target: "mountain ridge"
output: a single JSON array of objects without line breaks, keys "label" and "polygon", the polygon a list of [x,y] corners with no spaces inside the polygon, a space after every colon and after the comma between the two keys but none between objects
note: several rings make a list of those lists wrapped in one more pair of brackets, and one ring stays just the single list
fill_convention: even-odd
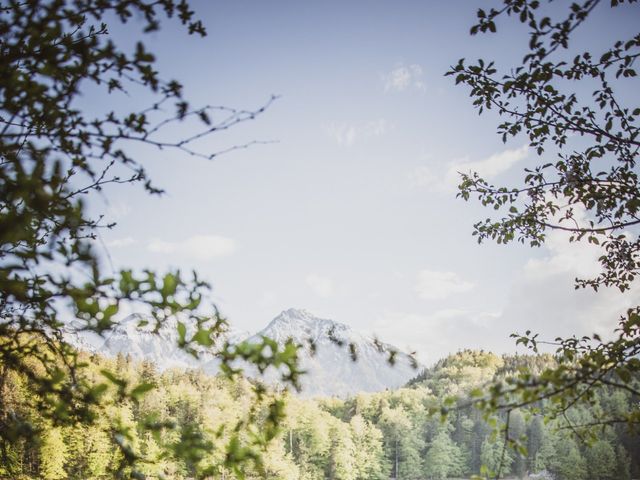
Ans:
[{"label": "mountain ridge", "polygon": [[[371,392],[400,387],[405,384],[419,372],[418,366],[411,356],[390,345],[356,331],[346,324],[319,317],[304,309],[288,308],[275,317],[261,330],[254,334],[239,332],[231,332],[227,338],[235,344],[242,341],[259,342],[263,336],[271,338],[281,345],[289,339],[301,345],[299,352],[301,368],[307,372],[302,378],[302,396],[346,396],[361,392]],[[79,347],[99,353],[111,355],[125,353],[138,360],[147,360],[155,363],[160,370],[171,368],[200,368],[208,374],[214,375],[219,372],[219,362],[214,354],[204,350],[198,360],[178,348],[175,325],[163,325],[157,335],[136,325],[143,317],[133,314],[120,321],[106,339],[95,334],[84,334],[73,340]],[[247,376],[259,379],[269,384],[279,384],[280,374],[276,369],[268,369],[262,376],[250,366],[242,365]],[[352,350],[357,355],[357,361],[352,361]],[[391,366],[390,358],[395,362]]]}]

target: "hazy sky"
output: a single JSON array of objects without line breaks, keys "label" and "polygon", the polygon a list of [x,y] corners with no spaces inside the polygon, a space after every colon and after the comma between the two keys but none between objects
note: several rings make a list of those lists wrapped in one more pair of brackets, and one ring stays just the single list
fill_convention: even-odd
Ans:
[{"label": "hazy sky", "polygon": [[[594,294],[573,289],[573,277],[594,271],[594,250],[566,243],[561,236],[551,235],[547,246],[534,250],[522,245],[478,245],[471,235],[473,222],[490,214],[477,205],[456,199],[457,171],[476,169],[498,183],[518,180],[524,168],[540,161],[521,137],[504,145],[495,133],[497,118],[475,114],[466,91],[442,74],[461,57],[495,58],[502,65],[511,65],[523,56],[526,40],[519,28],[498,26],[504,33],[494,36],[468,37],[477,7],[471,2],[400,2],[363,0],[344,2],[244,1],[195,3],[209,33],[205,39],[190,37],[172,24],[145,40],[157,54],[161,73],[181,81],[194,104],[212,104],[251,109],[261,106],[273,93],[282,96],[258,119],[199,142],[198,149],[211,152],[251,140],[278,141],[229,154],[210,162],[170,152],[139,150],[154,181],[168,192],[163,198],[150,198],[136,186],[109,189],[109,201],[93,205],[119,225],[103,235],[114,266],[196,269],[213,284],[215,301],[237,329],[256,331],[282,310],[293,306],[345,323],[400,346],[418,350],[421,361],[430,362],[451,351],[466,347],[513,351],[510,333],[530,328],[549,336],[606,332],[638,291],[622,295],[612,290]],[[635,31],[637,19],[623,13],[613,17],[604,4],[590,25],[577,33],[577,44],[587,46]],[[124,44],[132,39],[132,27],[112,27],[112,35]],[[140,97],[109,99],[118,107],[134,105]]]}]

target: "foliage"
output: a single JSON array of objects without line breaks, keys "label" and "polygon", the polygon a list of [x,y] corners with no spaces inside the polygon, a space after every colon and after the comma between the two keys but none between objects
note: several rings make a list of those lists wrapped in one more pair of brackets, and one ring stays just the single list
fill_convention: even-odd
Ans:
[{"label": "foliage", "polygon": [[616,454],[614,448],[608,440],[598,440],[586,451],[586,461],[588,470],[593,479],[603,480],[614,479],[616,472]]},{"label": "foliage", "polygon": [[[194,108],[184,99],[182,86],[175,80],[164,80],[154,66],[155,59],[140,39],[132,49],[123,48],[109,36],[109,25],[126,24],[129,31],[139,36],[159,29],[164,17],[177,19],[190,34],[204,36],[206,31],[185,0],[163,0],[155,3],[141,0],[30,0],[0,2],[0,215],[0,455],[9,475],[17,465],[9,452],[27,438],[39,437],[42,429],[29,420],[7,394],[5,385],[17,373],[27,398],[45,420],[60,428],[83,425],[87,441],[105,434],[104,425],[94,430],[104,417],[112,421],[110,434],[120,452],[120,469],[135,475],[151,461],[140,450],[145,447],[151,456],[160,458],[151,442],[134,443],[129,420],[109,414],[109,402],[105,403],[106,392],[115,387],[122,402],[139,403],[154,386],[151,382],[133,383],[112,369],[89,373],[76,350],[66,342],[67,331],[84,330],[108,334],[125,302],[137,311],[148,312],[139,326],[156,331],[168,317],[178,318],[179,346],[196,357],[202,348],[216,348],[228,374],[235,374],[230,362],[241,357],[262,370],[270,365],[283,367],[287,381],[295,386],[298,376],[296,348],[291,343],[282,351],[266,340],[263,344],[231,346],[222,341],[227,322],[207,300],[209,286],[194,273],[188,278],[178,272],[167,273],[122,271],[112,276],[102,272],[99,231],[114,225],[89,214],[86,199],[105,192],[113,184],[139,183],[150,195],[163,193],[148,177],[141,154],[150,156],[161,150],[210,159],[223,152],[246,145],[209,153],[197,150],[197,140],[255,117],[267,107],[251,111],[209,106]],[[208,447],[197,428],[184,426],[164,455],[179,455],[198,466]],[[270,428],[247,438],[250,444],[261,446],[276,434],[281,415],[280,403],[273,401]],[[229,466],[257,459],[256,453],[245,444],[236,442],[228,454]],[[96,448],[79,464],[68,468],[101,468],[114,460]],[[118,107],[118,98],[149,99],[150,106],[133,111]],[[184,121],[192,133],[187,137],[172,141],[172,126]],[[147,425],[151,435],[172,428],[169,423],[152,422]],[[93,100],[89,108],[79,97],[88,95]],[[53,438],[42,438],[44,448]],[[59,468],[52,466],[51,479]]]},{"label": "foliage", "polygon": [[[617,288],[623,292],[630,289],[640,270],[640,238],[638,234],[640,198],[637,164],[640,145],[640,105],[624,103],[638,99],[625,93],[638,90],[635,62],[640,55],[640,33],[628,38],[616,38],[616,30],[601,27],[598,34],[608,43],[599,51],[582,51],[572,40],[578,30],[594,16],[597,8],[605,8],[600,0],[590,0],[558,6],[536,0],[503,0],[497,8],[477,11],[477,22],[471,29],[471,34],[497,32],[499,20],[513,19],[528,30],[528,50],[519,65],[503,68],[486,58],[470,64],[463,58],[446,73],[469,89],[473,104],[480,114],[495,110],[502,120],[497,129],[504,141],[524,134],[530,146],[542,158],[537,165],[526,168],[523,181],[515,186],[494,186],[474,172],[463,173],[459,196],[466,200],[473,198],[496,212],[496,216],[476,223],[473,230],[479,241],[493,240],[500,244],[516,241],[534,246],[542,246],[550,232],[561,232],[572,243],[585,242],[600,249],[600,273],[593,278],[576,278],[575,288]],[[611,387],[639,395],[638,383],[634,379],[640,368],[640,305],[623,315],[610,341],[597,336],[559,339],[543,343],[536,334],[514,335],[516,342],[537,351],[539,343],[555,344],[558,363],[540,372],[524,371],[482,393],[477,404],[487,412],[510,411],[548,399],[547,414],[553,417],[563,416],[575,404],[594,405],[598,391]],[[621,415],[603,410],[588,423],[571,425],[575,432],[584,437],[590,427],[623,423],[635,428],[640,424],[640,410],[637,406]],[[609,6],[620,15],[638,16],[637,2],[613,0]]]},{"label": "foliage", "polygon": [[556,441],[555,446],[556,454],[550,460],[550,468],[562,478],[568,480],[579,480],[587,477],[587,468],[585,459],[581,454],[577,444],[573,438],[564,438],[560,441]]},{"label": "foliage", "polygon": [[40,469],[42,476],[45,480],[59,480],[65,477],[64,465],[67,457],[67,448],[64,442],[59,428],[49,428],[43,438],[40,450],[41,464]]},{"label": "foliage", "polygon": [[[116,385],[111,385],[104,391],[102,412],[105,417],[89,425],[78,422],[56,427],[46,423],[46,414],[28,402],[27,391],[19,389],[21,377],[13,373],[3,388],[14,393],[11,408],[28,405],[23,414],[32,424],[40,424],[42,442],[39,448],[31,442],[6,444],[9,453],[17,459],[17,474],[25,474],[34,478],[115,478],[118,474],[133,475],[131,466],[123,466],[128,450],[120,447],[122,442],[145,457],[138,466],[140,474],[154,478],[164,475],[170,478],[190,478],[228,471],[238,470],[235,475],[239,477],[250,472],[257,477],[267,470],[274,468],[270,463],[238,464],[234,461],[240,453],[251,454],[245,446],[250,443],[252,436],[269,429],[272,394],[259,396],[252,384],[240,378],[231,380],[222,375],[215,379],[198,372],[169,371],[161,375],[147,370],[145,364],[134,364],[122,357],[115,359],[89,358],[81,352],[82,360],[87,363],[86,374],[99,375],[102,370],[117,370],[124,377],[135,383],[151,381],[156,387],[139,399],[121,398]],[[115,426],[128,433],[126,438],[113,434]],[[171,424],[174,428],[151,428]],[[192,448],[195,443],[207,448]]]},{"label": "foliage", "polygon": [[508,475],[511,471],[511,465],[513,461],[509,451],[503,452],[504,449],[502,444],[491,440],[488,437],[482,444],[481,451],[482,473],[487,473],[498,478],[502,475]]},{"label": "foliage", "polygon": [[[482,473],[481,462],[494,469],[500,462],[504,443],[478,411],[472,408],[459,409],[443,421],[424,412],[440,403],[446,394],[435,396],[426,385],[428,380],[400,390],[359,394],[356,398],[308,399],[285,397],[283,426],[261,456],[260,464],[247,462],[240,473],[233,471],[229,456],[235,436],[241,443],[268,425],[271,393],[259,401],[254,387],[245,379],[207,376],[201,372],[175,370],[157,373],[145,363],[132,363],[124,357],[109,359],[82,355],[89,372],[98,376],[103,369],[116,369],[132,382],[151,382],[157,386],[138,401],[120,400],[116,386],[110,386],[104,395],[106,417],[89,426],[79,423],[56,427],[44,421],[43,414],[25,396],[30,393],[21,388],[20,376],[13,374],[5,387],[16,405],[22,406],[24,416],[42,427],[42,437],[55,441],[56,449],[67,454],[56,458],[58,472],[70,480],[113,478],[120,467],[123,456],[111,431],[114,420],[119,419],[129,428],[130,440],[150,461],[140,466],[141,473],[151,478],[187,479],[206,469],[213,478],[259,478],[297,480],[382,480],[394,476],[404,479],[468,478]],[[636,478],[640,472],[640,440],[620,425],[605,428],[594,450],[589,450],[572,439],[566,430],[567,422],[560,419],[545,423],[531,408],[513,414],[513,429],[536,433],[537,444],[523,454],[523,462],[532,466],[519,473],[515,470],[515,454],[508,453],[514,461],[511,477],[546,471],[559,480],[588,478],[586,472],[594,473],[593,478]],[[507,365],[536,365],[541,359],[531,356],[518,358],[477,352],[462,352],[440,362],[424,375],[451,384],[450,371],[463,386],[466,394],[511,373],[502,369]],[[30,478],[44,478],[47,464],[43,445],[25,442],[10,445],[8,452],[21,467],[14,473]],[[199,458],[162,454],[168,445],[184,442],[184,431],[208,446]],[[480,380],[472,370],[461,377],[456,371],[469,368],[471,358],[477,358],[479,365],[497,365]],[[569,415],[587,420],[596,413],[597,407],[580,407],[571,408]],[[175,424],[175,429],[148,431],[149,422]],[[618,401],[622,410],[630,409],[634,400],[627,392]],[[257,430],[237,428],[252,422]],[[600,392],[599,401],[606,402],[606,392]]]},{"label": "foliage", "polygon": [[459,463],[461,456],[460,448],[456,445],[445,430],[441,430],[432,441],[430,446],[424,459],[425,467],[425,474],[430,478],[439,480],[458,476],[462,474]]}]

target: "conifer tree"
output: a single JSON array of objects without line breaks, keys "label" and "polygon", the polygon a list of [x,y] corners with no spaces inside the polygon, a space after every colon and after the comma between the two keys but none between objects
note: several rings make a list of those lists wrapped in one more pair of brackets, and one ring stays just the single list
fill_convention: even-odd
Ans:
[{"label": "conifer tree", "polygon": [[48,427],[42,441],[40,448],[40,474],[44,480],[58,480],[66,478],[67,474],[64,468],[67,460],[67,447],[64,441],[60,428],[54,427]]},{"label": "conifer tree", "polygon": [[590,476],[594,480],[616,480],[616,453],[613,447],[609,441],[601,439],[597,441],[586,449],[585,453],[587,470]]},{"label": "conifer tree", "polygon": [[462,463],[463,458],[461,452],[460,447],[453,442],[444,428],[435,436],[428,449],[424,461],[424,472],[429,479],[439,480],[443,480],[450,477],[457,477],[462,475],[464,470]]}]

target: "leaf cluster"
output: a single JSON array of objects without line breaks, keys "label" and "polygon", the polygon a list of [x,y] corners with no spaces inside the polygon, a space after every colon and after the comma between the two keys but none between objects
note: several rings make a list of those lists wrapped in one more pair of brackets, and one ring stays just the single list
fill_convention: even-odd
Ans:
[{"label": "leaf cluster", "polygon": [[[471,27],[471,35],[499,32],[499,21],[515,21],[526,29],[528,37],[527,50],[520,63],[511,67],[501,67],[491,60],[483,58],[471,63],[461,58],[446,74],[468,89],[473,105],[480,114],[494,110],[501,119],[496,131],[504,142],[522,135],[540,160],[525,169],[521,182],[510,186],[494,185],[475,172],[462,172],[458,196],[465,200],[474,199],[495,212],[495,216],[476,222],[473,234],[481,242],[491,240],[504,244],[515,241],[535,247],[542,246],[551,233],[571,243],[586,242],[599,251],[600,272],[592,278],[575,278],[575,288],[616,288],[623,292],[629,291],[640,270],[640,185],[638,175],[638,154],[640,150],[640,105],[632,104],[638,98],[627,94],[637,90],[636,62],[640,54],[640,32],[625,38],[616,38],[617,32],[602,28],[601,35],[606,43],[600,50],[583,51],[574,41],[575,32],[597,16],[598,9],[609,8],[622,15],[638,15],[637,2],[612,0],[608,7],[600,0],[587,0],[559,6],[535,0],[502,0],[496,8],[478,10],[476,24]],[[637,382],[640,341],[639,306],[628,310],[620,320],[618,328],[604,339],[596,334],[584,337],[559,338],[551,342],[540,339],[536,333],[514,334],[517,343],[537,352],[540,345],[552,345],[557,363],[537,372],[527,369],[475,392],[473,403],[488,415],[498,412],[509,414],[519,408],[537,405],[544,401],[549,418],[567,418],[567,412],[576,405],[593,405],[600,391],[623,390],[636,398],[640,393]],[[621,424],[637,430],[640,411],[637,406],[623,415],[604,411],[584,425],[568,422],[569,428],[581,438],[593,440],[593,428]]]},{"label": "leaf cluster", "polygon": [[[132,153],[136,146],[146,146],[148,151],[168,151],[206,159],[256,142],[208,152],[197,149],[199,140],[259,116],[273,99],[254,111],[219,106],[192,107],[185,97],[180,82],[164,79],[155,67],[155,57],[142,40],[145,33],[158,30],[165,18],[181,23],[189,34],[205,36],[206,30],[186,0],[4,0],[0,2],[0,238],[0,388],[13,372],[25,376],[43,414],[52,424],[88,423],[99,418],[107,385],[115,386],[121,399],[137,402],[154,386],[148,383],[132,385],[115,372],[104,370],[100,380],[87,374],[86,364],[69,341],[69,335],[85,331],[106,335],[122,315],[123,305],[145,313],[137,326],[157,333],[164,322],[176,318],[180,348],[197,357],[204,349],[214,349],[227,367],[238,357],[263,367],[275,363],[289,369],[289,381],[294,385],[298,374],[294,345],[268,355],[263,349],[250,354],[223,341],[228,324],[208,298],[210,287],[194,273],[189,279],[177,271],[159,273],[154,271],[105,273],[100,232],[115,225],[88,213],[86,197],[105,194],[107,187],[117,184],[140,184],[150,195],[164,192],[149,179],[143,158]],[[8,406],[4,390],[0,389],[0,454],[35,431],[26,419]],[[109,36],[109,26],[120,23],[139,33],[140,39],[130,51],[122,47]],[[130,111],[113,108],[109,98],[131,94],[152,100],[148,107]],[[129,446],[126,427],[115,424],[113,433],[128,465],[139,461]],[[181,452],[187,457],[202,447],[192,432],[184,430]],[[172,129],[182,121],[196,126],[188,136],[171,141]],[[93,110],[82,106],[79,96],[90,94],[95,101]]]}]

